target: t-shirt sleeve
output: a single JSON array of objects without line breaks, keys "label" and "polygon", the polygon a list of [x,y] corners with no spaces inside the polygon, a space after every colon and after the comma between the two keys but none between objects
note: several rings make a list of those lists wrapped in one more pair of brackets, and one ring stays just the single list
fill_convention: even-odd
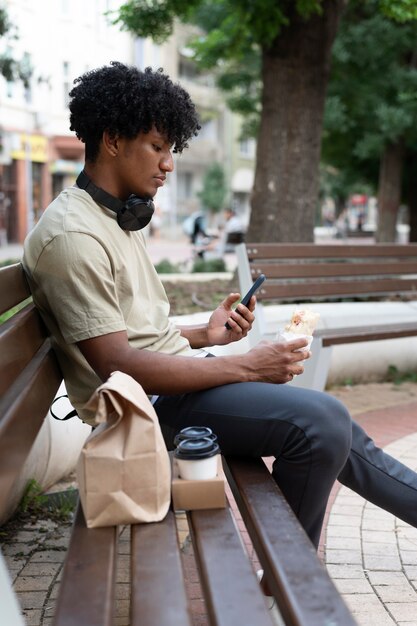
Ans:
[{"label": "t-shirt sleeve", "polygon": [[47,302],[47,307],[51,312],[66,342],[71,343],[113,332],[125,330],[126,326],[119,303],[110,258],[103,246],[94,237],[87,234],[73,232],[55,237],[44,249],[34,269],[33,276],[42,296]]}]

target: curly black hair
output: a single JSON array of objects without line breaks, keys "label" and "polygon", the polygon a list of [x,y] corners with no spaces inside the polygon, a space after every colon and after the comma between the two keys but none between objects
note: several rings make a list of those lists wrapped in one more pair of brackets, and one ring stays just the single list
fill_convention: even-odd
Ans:
[{"label": "curly black hair", "polygon": [[174,84],[161,68],[155,71],[149,67],[142,71],[135,67],[112,61],[109,65],[89,71],[75,79],[73,88],[70,92],[70,128],[85,145],[86,160],[92,162],[97,158],[101,139],[105,129],[113,136],[117,135],[131,140],[141,132],[147,133],[154,127],[165,136],[175,152],[181,153],[188,145],[188,140],[197,134],[200,127],[196,109],[188,93],[179,84]]}]

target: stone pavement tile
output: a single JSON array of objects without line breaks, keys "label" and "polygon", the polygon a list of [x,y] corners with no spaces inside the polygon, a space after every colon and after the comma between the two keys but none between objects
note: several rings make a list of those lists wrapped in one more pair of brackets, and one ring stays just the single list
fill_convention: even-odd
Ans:
[{"label": "stone pavement tile", "polygon": [[367,571],[367,576],[373,586],[380,586],[384,585],[391,586],[396,586],[405,584],[409,581],[402,571]]},{"label": "stone pavement tile", "polygon": [[401,562],[399,556],[376,556],[364,554],[364,563],[365,569],[372,570],[378,570],[401,571],[402,567]]},{"label": "stone pavement tile", "polygon": [[354,579],[361,579],[365,580],[365,574],[362,568],[357,565],[353,565],[337,564],[326,563],[326,567],[330,575],[333,580],[338,579],[345,579],[349,578]]},{"label": "stone pavement tile", "polygon": [[405,565],[404,567],[404,571],[405,571],[410,580],[417,580],[417,566],[413,565]]},{"label": "stone pavement tile", "polygon": [[349,526],[360,527],[362,518],[361,516],[347,516],[335,514],[330,513],[329,520],[329,525],[340,526],[344,526],[342,527]]},{"label": "stone pavement tile", "polygon": [[408,620],[412,620],[416,618],[417,614],[417,600],[413,602],[408,602],[386,603],[386,607],[393,617],[397,622]]},{"label": "stone pavement tile", "polygon": [[365,577],[361,578],[357,578],[353,579],[352,578],[344,579],[334,579],[334,583],[341,594],[368,594],[373,593],[372,587]]},{"label": "stone pavement tile", "polygon": [[403,536],[400,534],[398,534],[398,544],[401,551],[416,551],[417,553],[417,539],[415,538],[408,538],[407,536]]},{"label": "stone pavement tile", "polygon": [[360,526],[347,526],[345,527],[341,526],[329,525],[326,530],[326,536],[329,537],[352,538],[361,538]]},{"label": "stone pavement tile", "polygon": [[23,611],[24,621],[25,619],[26,626],[37,626],[41,623],[41,619],[42,611],[39,609],[31,609]]},{"label": "stone pavement tile", "polygon": [[361,542],[360,537],[341,537],[337,536],[327,536],[326,543],[326,550],[338,550],[342,549],[353,550],[361,550]]},{"label": "stone pavement tile", "polygon": [[51,576],[57,574],[57,573],[61,567],[61,563],[50,563],[30,562],[22,569],[21,574],[23,576]]},{"label": "stone pavement tile", "polygon": [[360,626],[391,626],[395,625],[395,621],[388,615],[384,607],[378,599],[373,593],[368,594],[344,594],[343,598],[356,620]]},{"label": "stone pavement tile", "polygon": [[327,563],[338,564],[351,564],[362,565],[362,554],[360,550],[326,550],[326,559]]},{"label": "stone pavement tile", "polygon": [[[402,603],[407,602],[417,602],[417,597],[416,592],[411,585],[407,584],[401,585],[376,585],[374,588],[377,594],[384,603],[393,602],[400,602]],[[417,618],[417,611],[416,616]]]},{"label": "stone pavement tile", "polygon": [[20,576],[16,581],[14,585],[15,591],[19,592],[42,591],[48,591],[51,584],[54,578],[51,574],[50,576]]},{"label": "stone pavement tile", "polygon": [[367,544],[374,543],[397,544],[397,539],[396,534],[390,531],[378,531],[362,530],[362,541]]},{"label": "stone pavement tile", "polygon": [[346,503],[341,504],[340,502],[345,501],[338,497],[335,503],[332,508],[332,514],[336,514],[345,516],[350,517],[355,516],[359,516],[362,514],[363,506],[359,505],[360,504],[355,505],[351,505]]},{"label": "stone pavement tile", "polygon": [[17,593],[18,600],[20,605],[23,610],[34,609],[42,609],[44,604],[45,597],[45,593],[42,591],[27,591],[22,592]]},{"label": "stone pavement tile", "polygon": [[401,558],[404,565],[417,566],[417,551],[405,551],[401,550]]},{"label": "stone pavement tile", "polygon": [[37,551],[32,554],[30,560],[31,563],[40,562],[62,563],[65,559],[66,554],[66,550],[44,550],[40,551]]},{"label": "stone pavement tile", "polygon": [[363,519],[362,525],[362,529],[366,530],[385,531],[394,531],[394,519],[372,519],[366,518],[368,519]]},{"label": "stone pavement tile", "polygon": [[398,557],[399,555],[398,545],[395,543],[370,543],[363,541],[363,551],[365,555],[372,556],[385,556]]}]

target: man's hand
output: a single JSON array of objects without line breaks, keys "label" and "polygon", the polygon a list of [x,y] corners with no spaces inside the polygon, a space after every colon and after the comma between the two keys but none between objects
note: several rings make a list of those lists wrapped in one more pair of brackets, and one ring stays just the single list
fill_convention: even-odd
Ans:
[{"label": "man's hand", "polygon": [[[256,300],[255,296],[252,297],[247,307],[239,303],[234,311],[232,307],[240,298],[240,293],[230,293],[228,297],[224,299],[211,316],[208,323],[207,331],[208,345],[225,345],[239,340],[246,336],[252,327],[255,317],[253,313],[256,304]],[[225,328],[226,321],[229,323],[230,329]]]},{"label": "man's hand", "polygon": [[[285,383],[291,381],[295,375],[299,375],[303,373],[304,369],[302,362],[311,356],[311,352],[307,349],[308,341],[305,337],[285,342],[274,342],[262,341],[246,354],[246,362],[252,373],[250,379],[262,382],[279,383]],[[257,374],[258,378],[254,378]]]}]

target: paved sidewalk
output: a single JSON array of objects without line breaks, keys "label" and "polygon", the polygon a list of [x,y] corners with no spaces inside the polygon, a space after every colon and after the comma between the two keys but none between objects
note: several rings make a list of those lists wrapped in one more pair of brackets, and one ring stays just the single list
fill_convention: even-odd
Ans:
[{"label": "paved sidewalk", "polygon": [[[320,553],[334,579],[360,626],[387,625],[417,626],[417,531],[344,488],[335,485],[330,501]],[[27,626],[50,626],[64,558],[71,527],[48,520],[40,520],[34,525],[28,525],[20,529],[11,544],[1,547],[13,576],[14,586],[23,611]],[[349,406],[354,418],[362,424],[379,445],[386,447],[392,455],[417,469],[417,385],[408,383],[398,387],[388,384],[363,385],[351,388],[339,388],[332,392]],[[181,538],[188,590],[193,613],[193,626],[206,626],[207,622],[185,518],[183,516]],[[121,536],[118,572],[117,611],[115,626],[127,626],[129,622],[129,538],[126,529]],[[243,536],[256,570],[258,564],[248,537]]]}]

